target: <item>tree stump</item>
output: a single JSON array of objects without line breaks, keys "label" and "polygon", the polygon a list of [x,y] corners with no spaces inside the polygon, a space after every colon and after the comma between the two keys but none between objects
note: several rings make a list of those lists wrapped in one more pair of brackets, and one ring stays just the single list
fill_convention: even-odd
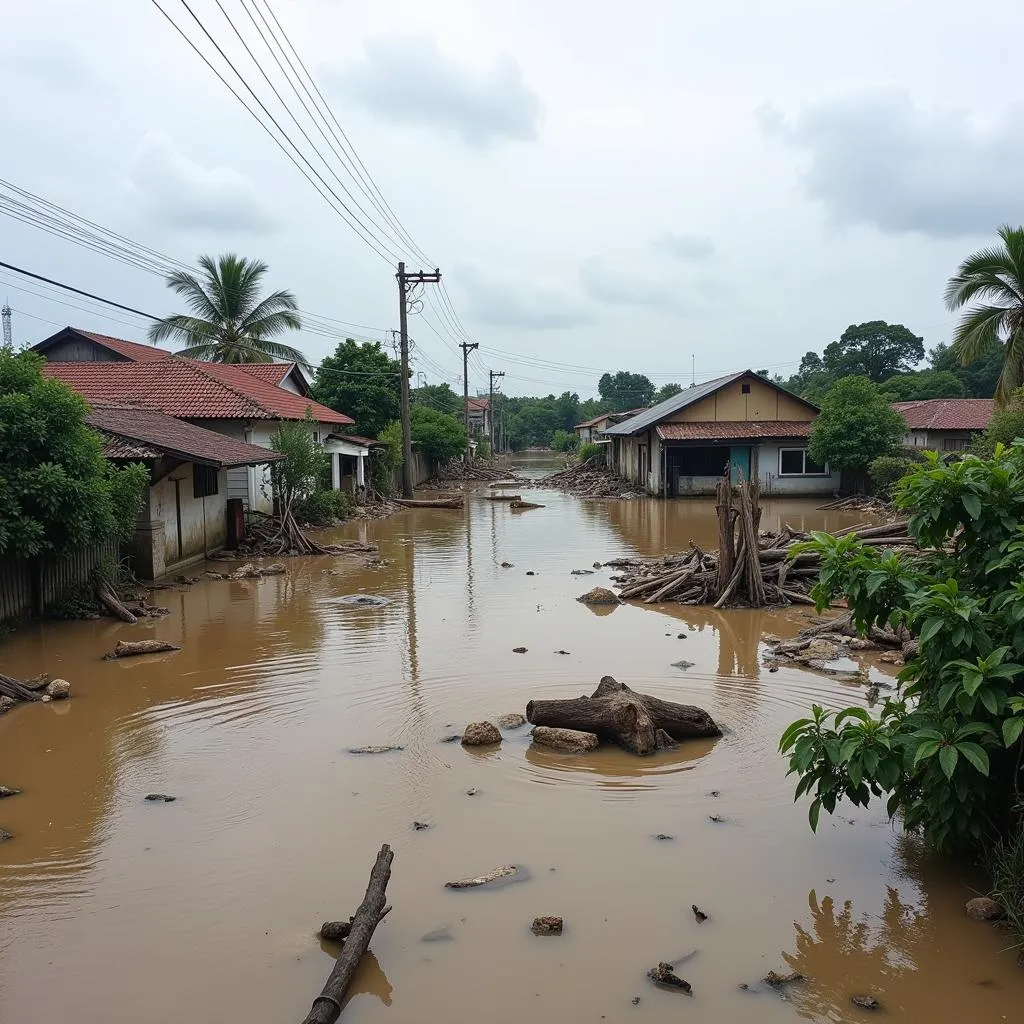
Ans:
[{"label": "tree stump", "polygon": [[604,676],[592,696],[565,700],[533,700],[527,706],[527,719],[531,724],[595,733],[602,739],[609,740],[638,755],[646,755],[675,746],[676,740],[721,736],[721,731],[708,713],[699,707],[678,704],[635,692],[610,676]]}]

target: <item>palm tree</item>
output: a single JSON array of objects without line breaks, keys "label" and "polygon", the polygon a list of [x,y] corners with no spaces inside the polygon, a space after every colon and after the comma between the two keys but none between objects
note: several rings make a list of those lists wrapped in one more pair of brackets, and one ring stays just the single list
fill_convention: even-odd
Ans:
[{"label": "palm tree", "polygon": [[964,366],[995,349],[1004,348],[1002,370],[996,386],[995,398],[998,405],[1005,405],[1014,390],[1024,384],[1024,228],[1002,225],[998,232],[1002,245],[982,249],[968,256],[948,283],[945,294],[946,307],[951,311],[960,309],[973,299],[982,300],[965,313],[955,330],[952,349]]},{"label": "palm tree", "polygon": [[179,271],[167,277],[167,285],[183,298],[191,313],[168,316],[151,327],[148,336],[153,345],[167,338],[183,341],[186,347],[175,354],[205,361],[228,363],[262,363],[281,359],[305,364],[305,358],[297,349],[272,339],[288,331],[301,328],[295,296],[289,291],[277,291],[260,300],[261,281],[268,269],[265,263],[226,253],[215,260],[206,255],[199,257],[200,275]]}]

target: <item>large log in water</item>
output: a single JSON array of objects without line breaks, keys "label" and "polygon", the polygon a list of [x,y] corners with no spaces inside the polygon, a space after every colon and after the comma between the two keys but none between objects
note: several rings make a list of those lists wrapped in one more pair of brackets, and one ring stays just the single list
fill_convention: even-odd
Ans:
[{"label": "large log in water", "polygon": [[384,843],[377,856],[363,900],[354,916],[343,948],[319,996],[315,999],[309,1013],[301,1024],[334,1024],[340,1015],[344,997],[362,957],[367,950],[375,928],[384,915],[386,888],[390,878],[393,853],[388,845]]},{"label": "large log in water", "polygon": [[674,740],[721,736],[721,731],[708,713],[699,707],[677,704],[632,691],[629,687],[605,675],[592,696],[565,700],[532,700],[527,706],[527,719],[531,724],[596,733],[600,737],[614,742],[635,754],[646,755],[674,745]]},{"label": "large log in water", "polygon": [[459,498],[433,499],[401,499],[395,498],[391,499],[394,503],[404,507],[415,508],[432,508],[461,509],[464,505],[463,500],[460,496]]}]

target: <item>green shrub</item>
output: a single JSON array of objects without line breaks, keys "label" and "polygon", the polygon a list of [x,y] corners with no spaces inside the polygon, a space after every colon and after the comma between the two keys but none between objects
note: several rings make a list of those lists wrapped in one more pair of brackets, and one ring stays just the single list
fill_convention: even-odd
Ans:
[{"label": "green shrub", "polygon": [[993,891],[991,895],[1000,905],[1009,923],[1018,937],[1024,940],[1024,828],[1019,828],[993,847],[987,858],[987,866],[992,882]]},{"label": "green shrub", "polygon": [[478,458],[485,459],[490,459],[492,456],[492,451],[489,438],[485,437],[481,437],[478,442],[477,452],[476,453]]},{"label": "green shrub", "polygon": [[604,453],[607,446],[591,442],[579,446],[578,455],[581,462],[586,462],[592,459],[596,459],[599,461],[604,461]]},{"label": "green shrub", "polygon": [[869,462],[868,473],[875,493],[887,499],[891,496],[895,487],[899,480],[914,468],[914,461],[907,456],[898,455],[880,456]]},{"label": "green shrub", "polygon": [[574,432],[558,429],[553,432],[550,443],[552,450],[565,452],[577,450],[579,444],[579,436]]},{"label": "green shrub", "polygon": [[296,500],[293,509],[297,522],[317,526],[330,525],[333,521],[347,519],[353,514],[355,503],[351,495],[343,491],[323,489],[316,491],[308,497]]},{"label": "green shrub", "polygon": [[975,453],[983,457],[991,457],[997,444],[1011,445],[1017,438],[1024,437],[1024,388],[1018,388],[1013,393],[1008,403],[995,411],[987,429],[983,433],[975,435],[972,448]]}]

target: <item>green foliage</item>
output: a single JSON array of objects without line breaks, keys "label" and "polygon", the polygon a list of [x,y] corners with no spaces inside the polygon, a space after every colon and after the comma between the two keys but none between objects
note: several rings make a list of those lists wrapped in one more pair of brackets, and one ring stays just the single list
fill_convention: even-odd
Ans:
[{"label": "green foliage", "polygon": [[214,259],[204,254],[197,259],[201,272],[198,276],[179,270],[166,278],[167,286],[183,299],[189,313],[168,316],[150,327],[149,340],[155,344],[167,338],[181,342],[186,346],[177,353],[190,358],[222,363],[263,363],[279,359],[305,364],[305,358],[297,349],[272,339],[287,332],[301,329],[297,302],[292,292],[280,290],[261,298],[261,285],[268,268],[262,261],[226,254]]},{"label": "green foliage", "polygon": [[371,449],[369,460],[369,485],[379,495],[387,496],[391,494],[395,485],[395,473],[402,465],[404,460],[402,444],[401,422],[395,421],[382,430],[377,439],[383,442],[383,447]]},{"label": "green foliage", "polygon": [[916,463],[910,457],[899,455],[889,455],[876,457],[868,464],[868,472],[874,493],[889,498],[898,482],[909,472],[913,469]]},{"label": "green foliage", "polygon": [[995,450],[997,444],[1009,445],[1019,438],[1024,438],[1024,388],[1017,388],[1002,408],[997,408],[986,430],[975,438],[973,449],[976,454],[991,457]]},{"label": "green foliage", "polygon": [[375,438],[391,422],[399,416],[401,364],[386,353],[379,342],[358,343],[351,338],[337,345],[333,354],[324,358],[316,374],[311,393],[315,400],[353,418],[356,422],[352,432]]},{"label": "green foliage", "polygon": [[329,457],[319,442],[314,439],[315,424],[308,412],[304,421],[281,422],[270,438],[271,449],[284,455],[283,459],[270,463],[271,482],[274,498],[283,514],[293,507],[295,502],[305,500],[321,488],[323,479],[330,471]]},{"label": "green foliage", "polygon": [[504,427],[504,439],[513,451],[528,447],[548,447],[555,430],[571,432],[574,425],[600,412],[597,400],[581,403],[578,394],[567,391],[558,396],[550,395],[543,397],[512,397],[504,395],[495,395],[495,409],[496,423]]},{"label": "green foliage", "polygon": [[463,416],[463,396],[455,394],[447,383],[439,385],[425,385],[411,391],[411,401],[413,406],[424,406],[439,410],[453,416],[459,417]]},{"label": "green foliage", "polygon": [[464,425],[453,416],[434,408],[423,406],[417,406],[412,409],[411,439],[414,445],[435,463],[442,463],[461,455],[467,451],[468,439]]},{"label": "green foliage", "polygon": [[952,371],[946,370],[925,369],[908,373],[898,374],[887,379],[882,387],[883,392],[890,401],[915,401],[939,398],[954,398],[967,397],[966,387],[961,379]]},{"label": "green foliage", "polygon": [[328,489],[319,489],[307,496],[297,500],[293,506],[293,512],[297,521],[302,524],[308,524],[314,526],[323,526],[332,524],[336,520],[345,520],[351,516],[355,508],[355,501],[350,494],[338,490]]},{"label": "green foliage", "polygon": [[682,387],[677,383],[666,383],[654,394],[651,404],[656,405],[682,392]]},{"label": "green foliage", "polygon": [[966,397],[977,398],[992,398],[1004,364],[1004,346],[1000,345],[964,365],[952,347],[944,343],[938,343],[929,353],[929,361],[933,370],[951,372],[963,383]]},{"label": "green foliage", "polygon": [[876,385],[865,377],[845,377],[831,386],[821,405],[821,413],[812,425],[808,447],[812,458],[819,464],[827,464],[833,469],[863,471],[873,459],[896,452],[906,431],[906,422],[889,404]]},{"label": "green foliage", "polygon": [[1024,228],[1004,225],[997,229],[1001,244],[978,250],[967,257],[947,284],[945,299],[949,311],[960,310],[974,302],[962,316],[954,333],[952,352],[965,366],[994,352],[1002,352],[1002,365],[994,394],[999,405],[1009,401],[1012,393],[1024,384]]},{"label": "green foliage", "polygon": [[910,536],[936,553],[922,559],[865,546],[852,535],[840,538],[818,533],[796,550],[814,550],[822,556],[821,574],[811,593],[820,609],[844,595],[860,632],[884,623],[907,631],[919,644],[899,675],[899,688],[874,721],[860,708],[828,713],[816,707],[811,717],[792,724],[782,737],[781,749],[790,756],[790,770],[800,775],[796,796],[813,793],[809,819],[814,827],[822,808],[831,813],[843,798],[862,805],[885,793],[890,816],[900,814],[907,829],[920,829],[936,848],[980,847],[1018,826],[1023,803],[1017,784],[1024,732],[1024,666],[1017,662],[1024,649],[1024,446],[998,447],[990,461],[970,456],[945,466],[934,452],[896,487],[896,504],[909,513]]},{"label": "green foliage", "polygon": [[554,432],[551,437],[550,446],[552,450],[563,452],[574,451],[579,445],[579,437],[576,433],[559,429]]},{"label": "green foliage", "polygon": [[482,437],[478,440],[477,457],[481,459],[490,459],[493,455],[490,441],[488,437]]},{"label": "green foliage", "polygon": [[588,442],[580,446],[578,453],[579,461],[586,462],[592,459],[604,459],[607,446],[592,442]]},{"label": "green foliage", "polygon": [[40,371],[45,360],[31,352],[16,353],[0,347],[0,552],[22,557],[68,553],[112,536],[131,537],[149,482],[146,467],[134,464],[118,470],[103,457],[103,439],[84,422],[88,407],[83,399],[57,380],[45,378]]},{"label": "green foliage", "polygon": [[991,895],[1000,905],[1009,923],[1019,939],[1024,939],[1024,828],[1018,828],[994,846],[985,861],[992,881],[993,890]]},{"label": "green foliage", "polygon": [[638,407],[650,405],[656,390],[654,384],[642,374],[621,370],[614,374],[606,373],[601,376],[598,383],[599,396],[603,405],[603,411],[614,412],[624,412]]}]

